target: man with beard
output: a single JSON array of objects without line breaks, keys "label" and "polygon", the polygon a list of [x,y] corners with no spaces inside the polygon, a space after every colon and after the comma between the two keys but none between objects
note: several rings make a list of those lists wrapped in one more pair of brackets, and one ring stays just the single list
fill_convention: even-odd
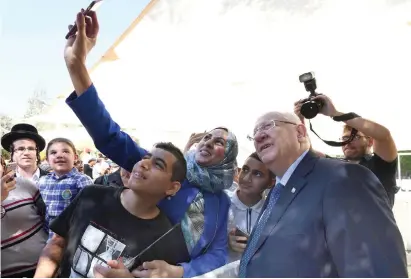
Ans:
[{"label": "man with beard", "polygon": [[[391,208],[394,204],[395,196],[399,189],[396,185],[396,176],[398,160],[397,148],[389,130],[385,127],[377,123],[363,118],[359,116],[350,120],[344,121],[346,125],[344,126],[343,133],[341,140],[344,141],[349,139],[353,128],[359,131],[352,142],[342,147],[345,158],[345,160],[362,165],[368,168],[377,176],[387,193]],[[333,117],[345,114],[336,109],[330,98],[324,95],[320,95],[315,98],[324,102],[323,108],[319,111],[322,115]],[[305,118],[300,114],[301,102],[299,101],[294,104],[294,112],[298,115],[303,123]],[[317,152],[320,155],[331,158],[330,157]],[[372,147],[373,153],[371,151]]]}]

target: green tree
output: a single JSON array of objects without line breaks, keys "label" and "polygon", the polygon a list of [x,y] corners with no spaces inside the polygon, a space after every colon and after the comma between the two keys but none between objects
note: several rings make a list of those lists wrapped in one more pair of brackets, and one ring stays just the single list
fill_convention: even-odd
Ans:
[{"label": "green tree", "polygon": [[7,151],[3,149],[1,149],[1,155],[5,160],[9,160],[10,158],[10,153]]},{"label": "green tree", "polygon": [[[400,164],[401,174],[402,178],[407,178],[411,176],[411,155],[401,155],[399,156],[400,160]],[[407,153],[411,153],[411,151],[401,151],[403,152],[399,152],[399,154],[409,152]]]},{"label": "green tree", "polygon": [[[6,115],[0,115],[0,137],[9,132],[10,132],[13,125],[13,119],[10,117]],[[10,159],[10,155],[8,151],[1,148],[1,155],[4,159],[8,160]]]},{"label": "green tree", "polygon": [[47,102],[48,99],[46,91],[42,89],[43,90],[38,90],[34,91],[32,96],[30,97],[28,101],[28,105],[25,113],[24,116],[25,119],[33,117],[39,115],[44,112],[44,111],[48,105]]},{"label": "green tree", "polygon": [[0,115],[0,137],[9,132],[10,132],[11,129],[13,125],[13,121],[12,118],[6,115]]}]

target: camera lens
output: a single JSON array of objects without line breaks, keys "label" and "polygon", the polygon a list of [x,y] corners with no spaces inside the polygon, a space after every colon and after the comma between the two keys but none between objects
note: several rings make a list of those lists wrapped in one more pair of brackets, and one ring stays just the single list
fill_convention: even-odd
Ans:
[{"label": "camera lens", "polygon": [[311,119],[315,117],[319,112],[320,108],[318,104],[316,102],[312,101],[307,101],[309,102],[305,102],[301,107],[300,113],[307,119]]}]

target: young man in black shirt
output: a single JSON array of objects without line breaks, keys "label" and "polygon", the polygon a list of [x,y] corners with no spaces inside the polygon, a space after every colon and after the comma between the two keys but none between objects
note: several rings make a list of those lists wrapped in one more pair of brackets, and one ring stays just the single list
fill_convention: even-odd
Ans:
[{"label": "young man in black shirt", "polygon": [[[393,207],[396,193],[399,189],[396,185],[396,175],[398,164],[398,156],[396,146],[389,130],[385,127],[379,124],[361,117],[357,117],[350,120],[344,121],[346,125],[344,127],[342,140],[348,140],[353,128],[359,131],[353,141],[343,147],[343,151],[345,156],[345,160],[363,165],[372,171],[379,179],[386,191],[391,208]],[[338,111],[329,97],[325,95],[320,95],[315,98],[322,101],[324,105],[320,111],[321,114],[332,117],[344,115],[344,113]],[[301,102],[295,102],[294,111],[304,124],[304,117],[300,114]],[[370,152],[373,147],[373,153]],[[320,155],[326,155],[316,152]]]},{"label": "young man in black shirt", "polygon": [[[94,265],[101,265],[106,266],[107,261],[121,258],[127,268],[136,268],[146,261],[161,260],[173,265],[190,260],[182,233],[179,227],[173,227],[166,216],[158,209],[157,205],[160,200],[168,196],[173,196],[179,190],[186,175],[186,162],[183,155],[179,149],[170,143],[160,143],[155,145],[152,151],[134,166],[128,184],[129,189],[122,187],[89,186],[83,189],[80,193],[61,215],[57,217],[49,228],[56,234],[44,249],[39,261],[35,277],[49,278],[55,276],[59,267],[59,277],[94,277]],[[135,257],[163,235],[164,237],[140,256]]]}]

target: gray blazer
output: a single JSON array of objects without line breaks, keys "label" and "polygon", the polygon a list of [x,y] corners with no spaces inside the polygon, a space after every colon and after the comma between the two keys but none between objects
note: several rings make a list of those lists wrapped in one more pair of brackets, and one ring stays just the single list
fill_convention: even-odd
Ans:
[{"label": "gray blazer", "polygon": [[247,277],[407,277],[406,257],[404,244],[389,204],[387,194],[378,179],[371,171],[360,165],[331,159],[319,158],[309,152],[300,163],[290,178],[274,208],[258,242],[256,251],[246,269]]}]

